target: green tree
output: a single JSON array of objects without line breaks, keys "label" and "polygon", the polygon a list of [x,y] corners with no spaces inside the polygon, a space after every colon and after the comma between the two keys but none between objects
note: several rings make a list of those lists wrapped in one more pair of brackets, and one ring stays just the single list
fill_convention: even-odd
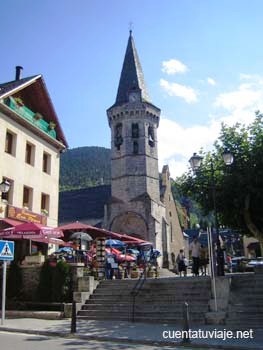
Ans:
[{"label": "green tree", "polygon": [[111,174],[111,161],[110,150],[102,147],[80,147],[67,150],[66,152],[61,155],[60,172],[60,191],[78,189],[96,186],[104,184],[110,184]]},{"label": "green tree", "polygon": [[[197,202],[201,204],[204,213],[208,214],[213,208],[212,188],[214,179],[217,211],[219,215],[219,223],[238,230],[244,233],[252,235],[259,240],[263,252],[263,218],[262,214],[263,204],[263,116],[260,112],[256,112],[255,120],[247,127],[238,123],[230,128],[223,124],[219,138],[215,143],[215,151],[204,155],[203,163],[200,169],[194,175],[190,171],[179,179],[180,188],[183,193],[192,196]],[[225,149],[229,150],[234,155],[234,163],[230,166],[226,166],[223,161],[222,154]],[[213,164],[214,172],[214,177],[211,177],[211,164]]]},{"label": "green tree", "polygon": [[7,274],[7,284],[6,288],[7,298],[11,299],[15,298],[19,298],[21,296],[22,286],[23,288],[22,272],[20,267],[16,262],[12,261],[8,269]]},{"label": "green tree", "polygon": [[71,300],[72,286],[71,272],[70,265],[67,263],[63,261],[58,261],[54,270],[53,276],[52,291],[52,300],[58,302],[68,302]]},{"label": "green tree", "polygon": [[41,269],[40,274],[40,278],[37,292],[39,301],[46,302],[51,302],[52,300],[52,287],[53,273],[54,267],[50,266],[50,264],[48,260],[46,260],[42,266]]}]

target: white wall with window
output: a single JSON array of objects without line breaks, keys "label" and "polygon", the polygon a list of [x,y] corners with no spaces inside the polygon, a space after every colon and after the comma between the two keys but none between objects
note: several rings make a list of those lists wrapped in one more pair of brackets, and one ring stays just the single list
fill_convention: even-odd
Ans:
[{"label": "white wall with window", "polygon": [[[10,201],[8,203],[20,208],[25,206],[34,212],[41,214],[44,209],[48,211],[47,221],[48,225],[57,226],[58,208],[59,177],[60,155],[58,148],[49,143],[15,121],[9,118],[4,114],[0,112],[0,179],[4,178],[11,179],[12,183],[9,195]],[[42,208],[45,200],[45,208]]]}]

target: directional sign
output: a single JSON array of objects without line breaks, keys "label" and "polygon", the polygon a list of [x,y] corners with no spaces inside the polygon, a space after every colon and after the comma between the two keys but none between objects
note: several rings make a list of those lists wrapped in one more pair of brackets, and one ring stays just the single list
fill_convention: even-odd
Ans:
[{"label": "directional sign", "polygon": [[9,261],[14,260],[14,242],[12,241],[1,241],[0,239],[0,260],[5,261]]}]

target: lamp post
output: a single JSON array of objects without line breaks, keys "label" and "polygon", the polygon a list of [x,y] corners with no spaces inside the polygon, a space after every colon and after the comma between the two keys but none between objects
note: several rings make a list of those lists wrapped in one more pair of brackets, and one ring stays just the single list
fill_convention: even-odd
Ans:
[{"label": "lamp post", "polygon": [[6,179],[4,179],[0,184],[0,192],[2,193],[2,197],[0,198],[5,199],[6,199],[5,197],[8,192],[10,188],[10,184],[8,180]]},{"label": "lamp post", "polygon": [[[217,252],[216,250],[217,266],[217,276],[223,276],[224,274],[224,253],[221,247],[220,240],[218,220],[218,216],[216,198],[215,170],[214,165],[212,158],[210,158],[211,185],[212,192],[213,208],[215,220],[216,240]],[[193,172],[195,172],[200,168],[202,161],[203,157],[200,156],[195,153],[192,156],[189,161]],[[224,162],[227,166],[232,164],[234,159],[232,153],[226,150],[225,150],[222,155]]]}]

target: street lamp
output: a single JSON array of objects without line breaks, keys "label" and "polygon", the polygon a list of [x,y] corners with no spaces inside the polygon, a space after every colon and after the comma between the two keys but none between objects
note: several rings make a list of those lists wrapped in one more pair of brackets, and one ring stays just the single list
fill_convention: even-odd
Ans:
[{"label": "street lamp", "polygon": [[[210,158],[211,183],[212,192],[213,206],[214,213],[215,219],[215,225],[217,241],[216,243],[217,247],[217,276],[223,276],[224,274],[224,254],[221,248],[219,232],[218,217],[216,201],[216,190],[215,179],[214,172],[215,174],[214,164],[212,158]],[[190,158],[189,162],[193,171],[194,172],[195,172],[200,168],[202,161],[203,157],[199,156],[195,152],[191,158]],[[234,158],[232,153],[227,150],[225,150],[222,155],[225,165],[230,166],[233,162]]]},{"label": "street lamp", "polygon": [[0,184],[0,192],[2,192],[2,199],[6,199],[4,195],[3,197],[3,194],[7,194],[10,188],[10,182],[6,179],[4,179]]},{"label": "street lamp", "polygon": [[224,161],[225,165],[227,165],[228,166],[232,164],[234,160],[234,156],[233,155],[230,151],[226,150],[225,149],[222,155],[222,157]]}]

